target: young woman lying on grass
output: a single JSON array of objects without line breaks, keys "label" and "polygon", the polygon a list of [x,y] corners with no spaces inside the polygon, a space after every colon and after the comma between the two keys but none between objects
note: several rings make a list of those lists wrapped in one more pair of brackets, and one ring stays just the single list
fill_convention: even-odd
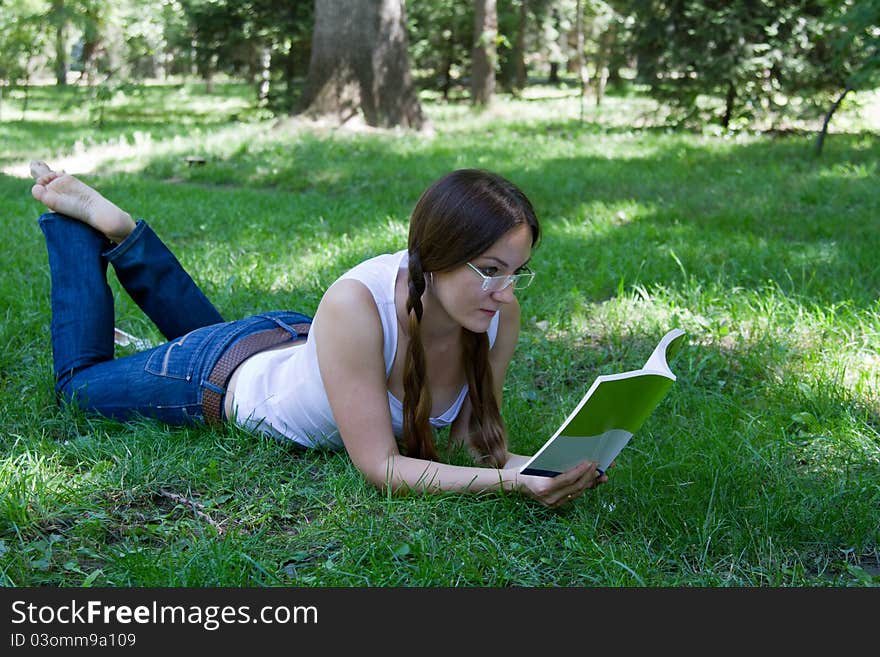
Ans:
[{"label": "young woman lying on grass", "polygon": [[[131,216],[76,178],[33,161],[33,196],[52,210],[38,219],[46,240],[51,278],[52,346],[58,396],[90,412],[122,420],[145,415],[170,424],[230,421],[257,432],[293,441],[305,447],[344,448],[356,466],[375,487],[427,492],[508,490],[525,494],[553,508],[608,480],[588,461],[554,478],[518,474],[527,457],[510,453],[500,411],[503,382],[518,338],[520,311],[515,292],[528,286],[534,276],[526,266],[539,235],[538,221],[527,197],[509,181],[483,170],[458,170],[443,177],[424,191],[411,216],[407,250],[366,260],[339,278],[324,294],[313,319],[301,313],[278,310],[227,323],[144,220],[135,222]],[[110,262],[122,286],[170,342],[114,360],[114,307],[105,274]],[[438,463],[432,429],[449,425],[452,445],[465,443],[481,468]]]}]

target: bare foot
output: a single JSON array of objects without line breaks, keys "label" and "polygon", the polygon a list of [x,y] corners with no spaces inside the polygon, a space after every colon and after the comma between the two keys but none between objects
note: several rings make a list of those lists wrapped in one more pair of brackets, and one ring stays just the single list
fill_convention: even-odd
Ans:
[{"label": "bare foot", "polygon": [[30,167],[32,176],[36,182],[31,191],[34,198],[52,210],[80,220],[104,234],[110,240],[118,243],[124,240],[135,228],[135,223],[131,216],[106,199],[95,190],[69,174],[53,171],[42,161],[32,161]]}]

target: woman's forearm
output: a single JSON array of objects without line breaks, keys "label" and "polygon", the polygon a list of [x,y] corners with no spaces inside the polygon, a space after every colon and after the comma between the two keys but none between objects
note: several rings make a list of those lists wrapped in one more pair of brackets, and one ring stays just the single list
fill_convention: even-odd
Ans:
[{"label": "woman's forearm", "polygon": [[396,455],[387,461],[386,474],[381,482],[378,477],[371,477],[372,482],[381,488],[390,487],[394,493],[417,492],[425,493],[454,492],[476,493],[486,491],[513,490],[517,488],[516,470],[461,466],[452,465]]},{"label": "woman's forearm", "polygon": [[505,469],[511,469],[520,470],[532,457],[515,454],[508,452],[508,458],[504,466]]}]

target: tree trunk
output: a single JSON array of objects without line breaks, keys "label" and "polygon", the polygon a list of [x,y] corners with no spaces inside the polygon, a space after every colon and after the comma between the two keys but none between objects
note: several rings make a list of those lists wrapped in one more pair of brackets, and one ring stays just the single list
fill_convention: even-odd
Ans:
[{"label": "tree trunk", "polygon": [[576,65],[580,88],[580,120],[584,121],[584,99],[586,91],[587,81],[587,73],[584,58],[584,37],[582,0],[578,0],[576,4]]},{"label": "tree trunk", "polygon": [[474,105],[486,105],[490,103],[494,93],[496,80],[495,71],[497,59],[496,39],[497,35],[497,17],[496,0],[475,0],[474,44],[472,54],[471,98]]},{"label": "tree trunk", "polygon": [[25,114],[28,108],[29,102],[30,80],[30,74],[28,74],[25,79],[24,90],[24,98],[22,110],[22,119],[25,119]]},{"label": "tree trunk", "polygon": [[594,87],[596,96],[595,99],[595,103],[597,107],[601,106],[601,103],[604,96],[608,78],[608,70],[607,66],[602,66],[596,70],[594,81]]},{"label": "tree trunk", "polygon": [[444,101],[448,101],[453,82],[452,77],[452,67],[455,62],[455,42],[456,36],[453,32],[448,38],[444,39],[442,65],[441,63],[440,73],[442,77],[441,88]]},{"label": "tree trunk", "polygon": [[725,130],[728,130],[733,117],[734,105],[736,97],[736,89],[733,82],[729,80],[725,101],[725,112],[720,122]]},{"label": "tree trunk", "polygon": [[854,89],[847,87],[844,90],[833,103],[824,118],[822,127],[817,139],[815,149],[815,154],[817,157],[821,156],[825,140],[830,122],[834,114],[842,103],[846,95]]},{"label": "tree trunk", "polygon": [[442,84],[441,88],[443,100],[448,102],[452,83],[451,71],[452,67],[452,57],[450,53],[447,53],[444,57],[442,68],[443,68],[442,75]]},{"label": "tree trunk", "polygon": [[51,11],[54,17],[55,23],[55,47],[56,55],[55,66],[56,82],[58,86],[66,86],[67,82],[67,59],[65,38],[66,16],[64,0],[53,0],[52,9]]},{"label": "tree trunk", "polygon": [[515,52],[516,54],[516,79],[515,83],[517,89],[521,90],[526,88],[527,82],[527,71],[525,63],[525,50],[526,46],[525,41],[527,17],[527,0],[520,0],[520,6],[518,18],[518,27]]},{"label": "tree trunk", "polygon": [[97,75],[97,63],[96,59],[99,46],[99,41],[90,39],[83,42],[82,59],[82,69],[81,78],[85,76],[87,86],[91,87]]},{"label": "tree trunk", "polygon": [[596,96],[595,103],[598,108],[601,105],[609,75],[609,63],[614,42],[614,36],[613,27],[609,26],[600,35],[598,41],[598,46],[595,64],[595,70],[593,82]]},{"label": "tree trunk", "polygon": [[311,56],[303,100],[306,113],[315,116],[329,116],[343,124],[361,111],[368,125],[379,127],[399,126],[420,129],[425,122],[410,72],[403,0],[315,0],[315,20]]},{"label": "tree trunk", "polygon": [[292,45],[283,59],[283,67],[282,71],[285,88],[285,109],[289,115],[294,112],[295,101],[295,89],[296,59],[295,49]]},{"label": "tree trunk", "polygon": [[271,77],[272,51],[268,45],[264,45],[261,50],[260,57],[260,82],[258,90],[258,103],[262,106],[268,104],[270,91]]}]

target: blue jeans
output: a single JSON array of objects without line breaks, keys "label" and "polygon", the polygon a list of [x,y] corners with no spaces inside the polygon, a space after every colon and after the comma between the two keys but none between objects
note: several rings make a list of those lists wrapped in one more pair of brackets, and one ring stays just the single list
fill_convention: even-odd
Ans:
[{"label": "blue jeans", "polygon": [[[168,249],[144,221],[139,221],[133,233],[116,246],[94,229],[79,221],[54,212],[42,215],[38,221],[46,239],[51,283],[51,330],[56,393],[60,398],[89,411],[120,420],[149,416],[169,424],[189,424],[203,420],[201,401],[205,388],[222,394],[226,391],[208,382],[209,374],[225,350],[235,341],[252,333],[281,326],[291,332],[291,341],[299,337],[290,324],[311,322],[308,316],[292,311],[274,311],[227,323]],[[115,320],[112,294],[106,280],[107,265],[112,263],[120,284],[169,341],[165,344],[114,360],[114,334]]]}]

